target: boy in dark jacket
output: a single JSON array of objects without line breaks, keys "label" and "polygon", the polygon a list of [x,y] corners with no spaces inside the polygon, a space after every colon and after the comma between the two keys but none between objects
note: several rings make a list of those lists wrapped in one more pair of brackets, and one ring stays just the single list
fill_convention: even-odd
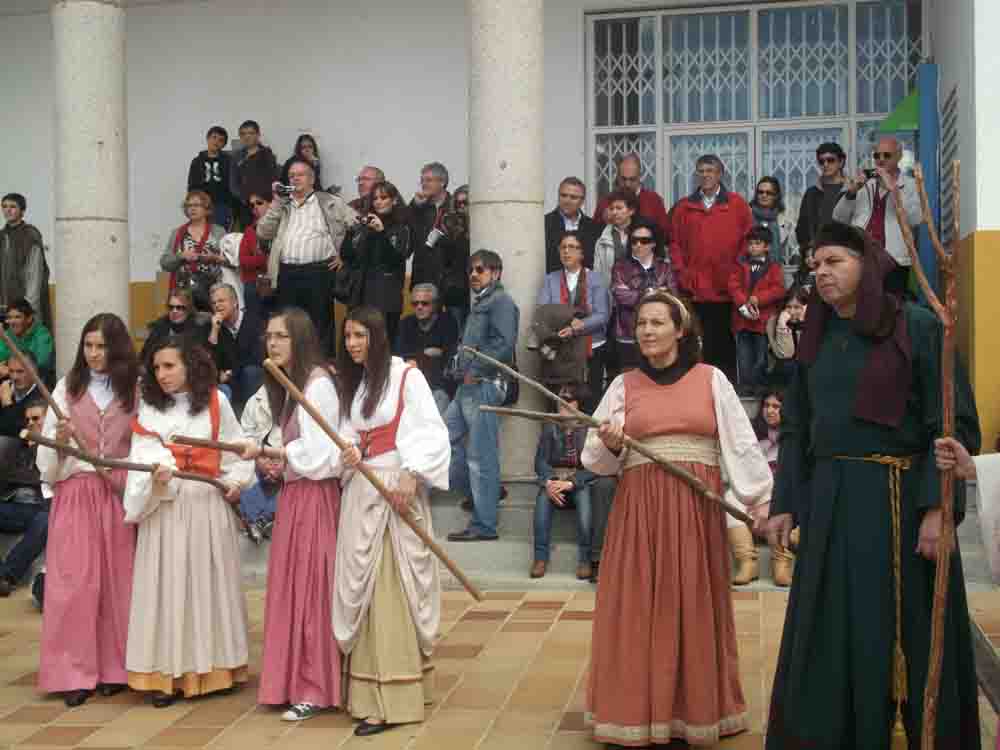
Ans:
[{"label": "boy in dark jacket", "polygon": [[232,165],[230,155],[223,151],[229,140],[228,132],[223,127],[216,125],[209,129],[206,136],[207,148],[199,153],[191,162],[187,183],[188,191],[201,190],[207,193],[212,198],[213,208],[212,222],[228,230],[232,216],[233,197],[230,190],[231,171]]},{"label": "boy in dark jacket", "polygon": [[768,322],[772,316],[777,314],[785,292],[782,266],[770,260],[768,254],[771,236],[768,228],[757,225],[746,234],[747,253],[739,258],[729,278],[728,290],[733,302],[732,329],[736,342],[739,390],[742,395],[749,395],[765,381],[768,342],[766,330]]}]

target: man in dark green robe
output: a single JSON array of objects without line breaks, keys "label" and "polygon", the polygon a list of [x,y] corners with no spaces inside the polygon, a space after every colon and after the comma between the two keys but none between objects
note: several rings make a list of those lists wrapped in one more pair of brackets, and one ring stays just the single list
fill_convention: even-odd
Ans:
[{"label": "man in dark green robe", "polygon": [[[918,541],[932,536],[932,522],[940,503],[940,477],[934,461],[933,440],[941,434],[941,325],[929,310],[882,295],[881,280],[887,267],[883,254],[858,231],[831,224],[817,236],[817,254],[833,256],[843,247],[864,260],[856,317],[843,317],[825,300],[838,294],[836,278],[823,287],[822,262],[817,277],[819,291],[811,299],[797,371],[783,404],[780,459],[768,530],[799,525],[801,538],[772,695],[766,750],[889,750],[896,712],[893,692],[896,603],[889,465],[870,461],[874,455],[909,459],[909,468],[901,470],[899,566],[902,647],[906,662],[905,702],[900,706],[910,749],[919,749],[929,650],[935,562],[918,553]],[[937,750],[980,748],[977,686],[961,558],[958,548],[952,553],[937,726]],[[979,450],[980,436],[975,404],[961,370],[956,377],[956,436],[972,453]],[[956,482],[956,522],[964,514],[964,483]],[[823,254],[820,242],[835,246]]]}]

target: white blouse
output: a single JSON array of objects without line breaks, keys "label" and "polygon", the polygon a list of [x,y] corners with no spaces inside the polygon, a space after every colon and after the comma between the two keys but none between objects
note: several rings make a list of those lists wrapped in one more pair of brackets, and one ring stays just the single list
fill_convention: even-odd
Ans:
[{"label": "white blouse", "polygon": [[[299,437],[285,444],[286,458],[291,469],[302,477],[314,480],[320,480],[340,476],[342,469],[341,452],[333,441],[301,406],[296,406],[291,418],[298,420]],[[313,405],[334,429],[339,421],[339,403],[334,384],[329,377],[319,377],[308,382],[304,394],[308,402]]]}]

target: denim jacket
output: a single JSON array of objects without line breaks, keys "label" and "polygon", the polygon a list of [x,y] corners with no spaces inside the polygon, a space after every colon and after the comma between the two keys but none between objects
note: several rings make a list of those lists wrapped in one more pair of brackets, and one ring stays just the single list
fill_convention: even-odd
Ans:
[{"label": "denim jacket", "polygon": [[[561,426],[546,422],[543,426],[540,436],[535,458],[535,470],[539,486],[544,488],[546,482],[553,478],[554,473],[553,464],[560,458],[559,453],[562,443]],[[576,427],[574,431],[574,440],[577,450],[577,458],[578,467],[573,478],[574,490],[579,490],[598,476],[588,469],[582,468],[581,459],[587,433],[587,427]]]},{"label": "denim jacket", "polygon": [[[506,364],[512,364],[517,339],[519,322],[519,310],[510,295],[504,291],[503,285],[498,282],[473,300],[462,337],[462,343]],[[494,378],[498,376],[498,369],[466,352],[462,352],[459,361],[460,373],[482,378]]]}]

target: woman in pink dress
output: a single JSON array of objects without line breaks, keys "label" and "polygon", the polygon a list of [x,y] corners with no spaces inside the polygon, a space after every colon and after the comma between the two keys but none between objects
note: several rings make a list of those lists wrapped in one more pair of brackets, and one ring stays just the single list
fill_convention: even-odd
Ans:
[{"label": "woman in pink dress", "polygon": [[[36,460],[43,480],[54,487],[46,552],[47,566],[38,688],[46,692],[63,692],[67,706],[82,705],[97,689],[107,697],[126,688],[125,653],[131,595],[136,528],[125,524],[121,495],[125,482],[125,471],[111,472],[109,479],[98,475],[92,465],[40,445]],[[92,318],[84,327],[73,367],[57,385],[52,396],[69,419],[58,420],[53,410],[48,411],[42,433],[61,442],[75,441],[102,458],[128,458],[131,441],[131,422],[137,407],[136,384],[140,367],[126,325],[115,315],[103,313]]]},{"label": "woman in pink dress", "polygon": [[[287,721],[302,721],[327,708],[341,705],[341,655],[334,637],[331,614],[340,501],[338,478],[341,469],[340,451],[317,423],[288,397],[283,387],[268,373],[265,382],[272,411],[281,427],[286,468],[284,485],[279,497],[269,558],[263,653],[258,701],[263,704],[290,705],[281,718]],[[323,359],[317,335],[310,318],[299,308],[289,308],[270,318],[266,332],[267,353],[333,426],[339,422],[338,396],[330,372]],[[254,459],[260,448],[252,445],[243,456]]]},{"label": "woman in pink dress", "polygon": [[656,291],[642,299],[636,309],[636,338],[641,366],[614,379],[594,415],[603,425],[589,433],[582,456],[585,467],[597,473],[621,475],[608,524],[594,618],[588,708],[597,741],[635,747],[681,740],[693,745],[714,745],[723,737],[747,730],[747,708],[740,685],[724,512],[721,507],[643,456],[622,448],[625,433],[694,474],[721,495],[723,471],[728,476],[728,494],[753,513],[771,496],[772,476],[747,416],[730,382],[718,369],[701,363],[699,337],[690,312],[674,295]]}]

